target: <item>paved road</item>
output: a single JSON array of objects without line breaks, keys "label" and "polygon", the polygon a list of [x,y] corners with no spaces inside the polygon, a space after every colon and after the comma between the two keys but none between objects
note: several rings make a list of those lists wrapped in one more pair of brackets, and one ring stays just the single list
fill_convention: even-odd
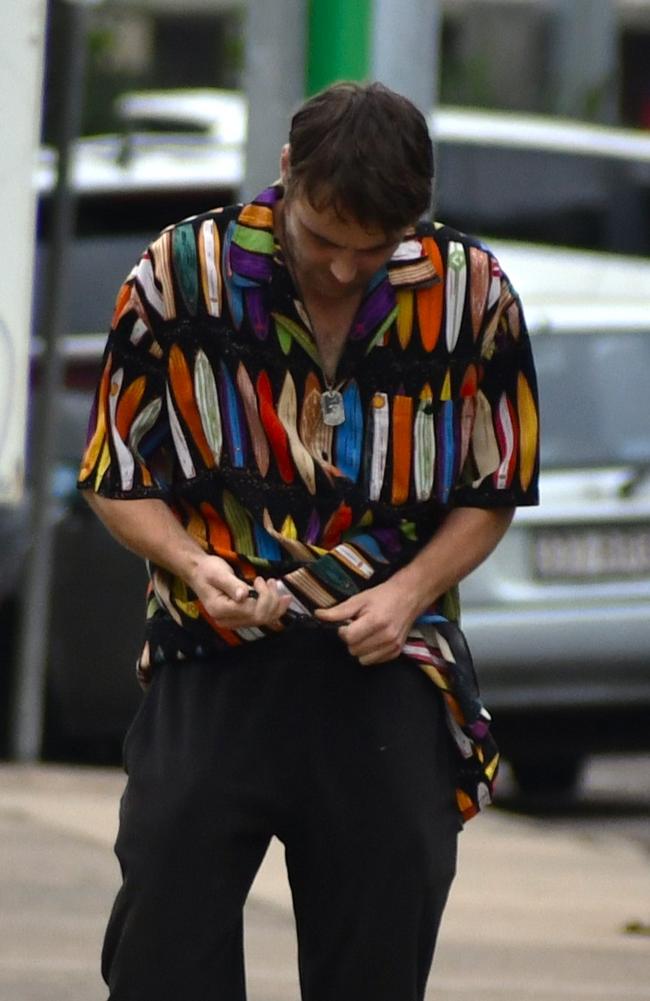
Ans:
[{"label": "paved road", "polygon": [[[447,912],[427,1001],[594,1001],[649,1001],[650,937],[625,931],[628,926],[650,922],[650,864],[637,838],[607,832],[593,817],[579,818],[577,832],[572,818],[552,816],[529,817],[511,812],[504,787],[505,806],[471,822],[461,838],[460,871]],[[102,1001],[106,995],[97,973],[97,960],[104,924],[118,881],[117,866],[110,851],[123,779],[118,771],[48,767],[32,769],[0,766],[0,1001]],[[275,843],[258,877],[247,910],[249,1001],[298,1001],[293,924],[279,846]],[[586,801],[604,779],[600,764],[588,775]],[[613,788],[602,794],[611,801],[619,794],[620,772]]]}]

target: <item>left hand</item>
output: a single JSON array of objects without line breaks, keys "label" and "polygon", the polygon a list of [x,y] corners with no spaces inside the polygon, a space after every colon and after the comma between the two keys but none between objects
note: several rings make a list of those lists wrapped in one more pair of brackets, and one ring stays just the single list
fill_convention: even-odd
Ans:
[{"label": "left hand", "polygon": [[395,659],[401,652],[412,624],[420,611],[413,597],[392,579],[362,592],[328,609],[317,609],[314,614],[321,621],[333,623],[351,621],[339,627],[338,634],[347,646],[351,654],[364,665],[378,664]]}]

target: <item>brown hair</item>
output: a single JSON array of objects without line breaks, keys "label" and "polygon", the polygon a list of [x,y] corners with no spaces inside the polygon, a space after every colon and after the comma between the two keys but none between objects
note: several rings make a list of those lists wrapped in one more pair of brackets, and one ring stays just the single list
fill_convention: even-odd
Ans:
[{"label": "brown hair", "polygon": [[329,87],[305,102],[292,119],[289,141],[291,169],[289,188],[303,192],[317,211],[332,206],[343,217],[349,217],[363,225],[378,226],[386,232],[394,231],[413,223],[430,209],[434,168],[432,144],[424,116],[410,101],[379,83],[361,84],[353,82],[342,82]]}]

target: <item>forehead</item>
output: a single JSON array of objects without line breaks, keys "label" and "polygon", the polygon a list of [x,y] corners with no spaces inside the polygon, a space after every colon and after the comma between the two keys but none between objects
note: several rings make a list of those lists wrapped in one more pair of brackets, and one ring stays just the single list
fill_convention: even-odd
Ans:
[{"label": "forehead", "polygon": [[335,205],[322,198],[322,205],[317,198],[315,206],[304,193],[296,193],[291,200],[292,211],[297,215],[301,223],[311,232],[337,246],[349,249],[364,250],[379,249],[401,239],[402,232],[388,232],[379,226],[362,224],[350,216],[341,214]]}]

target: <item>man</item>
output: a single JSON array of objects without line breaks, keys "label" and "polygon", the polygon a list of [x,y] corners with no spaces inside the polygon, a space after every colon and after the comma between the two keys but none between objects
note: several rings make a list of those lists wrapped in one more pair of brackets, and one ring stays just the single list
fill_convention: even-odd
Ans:
[{"label": "man", "polygon": [[415,1001],[422,998],[455,862],[458,829],[488,798],[498,759],[457,622],[456,586],[501,540],[517,504],[536,503],[537,425],[534,371],[519,302],[493,256],[481,245],[444,226],[418,221],[429,208],[434,162],[425,120],[408,101],[379,85],[338,84],[311,99],[296,114],[281,159],[281,180],[248,205],[209,212],[166,229],[145,253],[118,296],[80,478],[92,506],[118,540],[150,561],[147,636],[138,671],[148,691],[124,745],[127,783],[116,850],[125,876],[107,931],[103,960],[111,1001],[243,1000],[242,906],[272,835],[284,842],[296,918],[303,1001]]}]

